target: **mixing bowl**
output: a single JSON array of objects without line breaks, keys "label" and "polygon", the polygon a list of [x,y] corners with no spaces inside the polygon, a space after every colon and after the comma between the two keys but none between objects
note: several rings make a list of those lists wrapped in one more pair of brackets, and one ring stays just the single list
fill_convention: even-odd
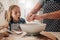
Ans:
[{"label": "mixing bowl", "polygon": [[20,24],[20,26],[22,30],[23,31],[27,33],[33,33],[31,34],[36,33],[43,31],[44,29],[45,31],[46,24],[43,24],[39,23],[41,24],[31,23],[29,24]]}]

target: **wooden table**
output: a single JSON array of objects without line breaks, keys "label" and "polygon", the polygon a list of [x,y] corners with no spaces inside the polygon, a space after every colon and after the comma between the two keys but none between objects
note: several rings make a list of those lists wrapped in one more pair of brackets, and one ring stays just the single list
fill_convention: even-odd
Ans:
[{"label": "wooden table", "polygon": [[34,36],[29,36],[21,37],[21,35],[10,35],[8,38],[7,36],[5,40],[52,40],[42,35]]},{"label": "wooden table", "polygon": [[23,32],[23,33],[18,35],[16,34],[11,34],[7,37],[2,38],[1,40],[52,40],[47,37],[40,34],[41,35],[31,36],[24,35],[27,34]]}]

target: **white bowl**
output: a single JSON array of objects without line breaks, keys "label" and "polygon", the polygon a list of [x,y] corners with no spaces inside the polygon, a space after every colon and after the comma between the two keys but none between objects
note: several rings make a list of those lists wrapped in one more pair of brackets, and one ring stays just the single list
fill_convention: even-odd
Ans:
[{"label": "white bowl", "polygon": [[20,24],[20,26],[22,30],[23,31],[29,33],[37,33],[42,31],[45,30],[46,24],[41,24],[31,23],[29,24]]}]

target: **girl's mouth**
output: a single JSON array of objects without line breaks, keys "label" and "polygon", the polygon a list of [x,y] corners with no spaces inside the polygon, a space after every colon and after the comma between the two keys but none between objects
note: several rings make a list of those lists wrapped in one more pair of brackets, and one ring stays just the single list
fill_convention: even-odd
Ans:
[{"label": "girl's mouth", "polygon": [[17,18],[20,19],[20,17]]}]

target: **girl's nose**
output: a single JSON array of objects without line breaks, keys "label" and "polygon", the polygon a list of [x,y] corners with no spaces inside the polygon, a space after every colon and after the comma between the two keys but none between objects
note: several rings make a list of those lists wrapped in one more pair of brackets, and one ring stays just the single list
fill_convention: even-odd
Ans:
[{"label": "girl's nose", "polygon": [[17,16],[20,16],[20,13],[17,13]]},{"label": "girl's nose", "polygon": [[18,16],[20,16],[20,13],[17,13]]}]

